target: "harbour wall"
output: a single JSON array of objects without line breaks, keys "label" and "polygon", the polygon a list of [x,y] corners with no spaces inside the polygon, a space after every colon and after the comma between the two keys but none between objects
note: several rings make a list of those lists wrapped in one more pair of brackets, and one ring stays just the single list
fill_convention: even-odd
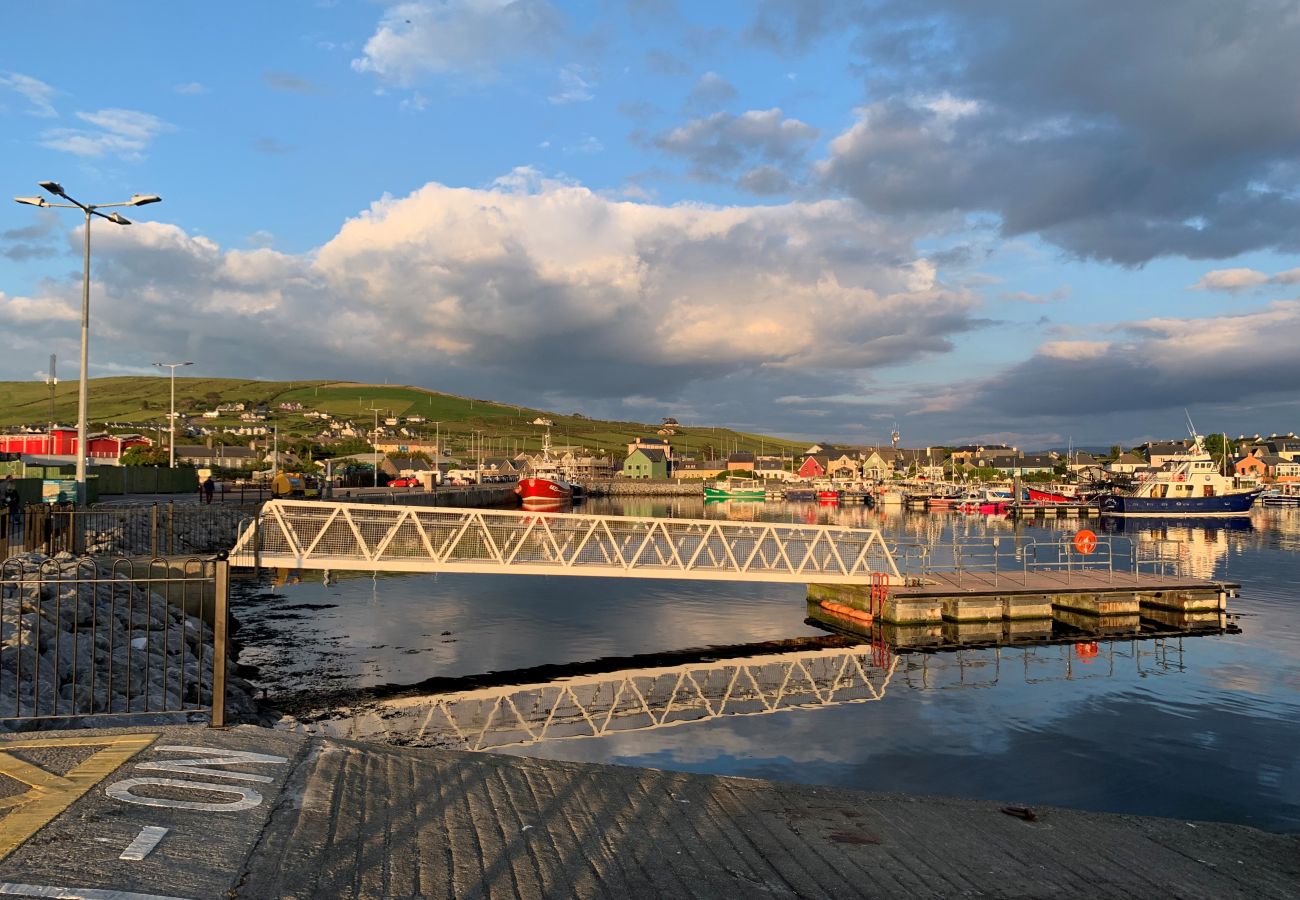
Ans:
[{"label": "harbour wall", "polygon": [[699,480],[667,479],[618,479],[582,482],[589,496],[627,496],[636,497],[659,496],[703,496],[704,482]]}]

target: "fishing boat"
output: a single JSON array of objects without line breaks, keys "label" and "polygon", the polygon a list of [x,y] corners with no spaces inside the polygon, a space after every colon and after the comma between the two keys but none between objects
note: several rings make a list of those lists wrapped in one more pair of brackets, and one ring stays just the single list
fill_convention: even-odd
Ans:
[{"label": "fishing boat", "polygon": [[1043,504],[1060,504],[1077,502],[1078,498],[1059,491],[1050,491],[1026,486],[1027,498],[1030,503]]},{"label": "fishing boat", "polygon": [[723,479],[704,486],[704,499],[721,499],[766,500],[766,486],[757,479],[733,478],[735,479]]},{"label": "fishing boat", "polygon": [[1184,517],[1236,516],[1246,515],[1263,491],[1262,487],[1238,487],[1234,479],[1220,473],[1218,465],[1205,449],[1202,437],[1188,423],[1193,445],[1187,452],[1167,460],[1159,469],[1113,484],[1110,492],[1101,494],[1098,500],[1100,514],[1107,516]]},{"label": "fishing boat", "polygon": [[549,507],[571,501],[574,496],[574,485],[562,475],[557,464],[551,457],[550,433],[548,429],[544,436],[541,458],[534,461],[529,470],[517,483],[514,489],[525,508]]},{"label": "fishing boat", "polygon": [[791,501],[810,501],[816,499],[816,490],[810,486],[791,486],[784,489],[784,499]]},{"label": "fishing boat", "polygon": [[838,504],[841,498],[841,493],[838,487],[835,486],[833,482],[818,482],[814,484],[815,496],[818,502],[823,505]]}]

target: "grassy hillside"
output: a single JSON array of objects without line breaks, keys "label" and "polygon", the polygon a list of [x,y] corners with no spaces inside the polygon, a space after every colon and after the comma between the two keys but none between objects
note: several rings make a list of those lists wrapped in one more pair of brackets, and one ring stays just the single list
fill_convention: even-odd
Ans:
[{"label": "grassy hillside", "polygon": [[[492,455],[539,447],[544,429],[530,423],[540,415],[553,420],[552,444],[621,453],[631,438],[655,435],[658,423],[595,420],[445,394],[416,387],[324,381],[275,382],[232,379],[176,377],[176,407],[186,420],[211,427],[240,425],[237,417],[208,420],[199,416],[222,402],[267,406],[282,438],[309,437],[320,431],[321,424],[305,419],[302,413],[276,410],[279,403],[300,402],[306,411],[315,410],[353,421],[358,428],[367,430],[374,425],[377,407],[380,420],[387,416],[423,416],[429,424],[413,428],[431,440],[437,420],[444,443],[455,451],[469,448],[475,431],[481,432]],[[117,431],[132,426],[164,427],[170,403],[168,377],[93,378],[89,384],[89,418],[92,430],[100,430],[107,423]],[[806,444],[717,428],[685,425],[672,440],[675,447],[697,453],[707,445],[722,453],[735,449],[775,452],[803,450]],[[48,386],[38,382],[0,382],[0,429],[20,425],[45,425],[51,418]],[[77,382],[71,381],[57,385],[53,419],[64,424],[75,424],[77,413]]]}]

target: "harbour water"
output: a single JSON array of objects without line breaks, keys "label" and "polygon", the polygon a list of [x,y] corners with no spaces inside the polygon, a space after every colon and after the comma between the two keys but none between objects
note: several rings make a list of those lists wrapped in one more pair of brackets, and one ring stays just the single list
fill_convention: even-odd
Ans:
[{"label": "harbour water", "polygon": [[[1137,537],[1178,542],[1187,574],[1241,583],[1241,596],[1229,602],[1230,629],[1213,635],[989,648],[878,657],[870,691],[848,702],[688,717],[669,726],[633,727],[599,737],[499,741],[492,752],[744,776],[890,792],[948,795],[1247,824],[1275,831],[1300,829],[1300,510],[1257,509],[1247,521],[1116,524],[1064,519],[1039,523],[957,515],[874,511],[863,506],[822,507],[812,503],[718,503],[666,498],[591,501],[584,510],[619,514],[839,523],[881,528],[890,543],[915,544],[970,540],[1059,540],[1085,524],[1118,544]],[[307,721],[391,692],[450,691],[470,699],[482,685],[551,683],[582,674],[668,666],[823,647],[833,655],[849,643],[808,622],[801,586],[555,577],[333,574],[327,585],[318,573],[271,572],[237,581],[234,597],[244,664],[256,667],[255,682],[275,705]]]}]

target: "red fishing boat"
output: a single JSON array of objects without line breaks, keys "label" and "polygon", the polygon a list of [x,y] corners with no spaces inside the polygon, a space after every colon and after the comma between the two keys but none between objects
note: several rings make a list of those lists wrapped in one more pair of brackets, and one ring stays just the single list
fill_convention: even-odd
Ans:
[{"label": "red fishing boat", "polygon": [[574,493],[574,487],[559,471],[558,467],[551,459],[550,453],[551,449],[549,429],[544,438],[541,458],[535,461],[526,475],[520,478],[514,489],[525,507],[551,506],[555,504],[571,501]]},{"label": "red fishing boat", "polygon": [[1033,503],[1049,503],[1054,504],[1069,503],[1077,501],[1077,497],[1071,497],[1064,494],[1043,490],[1037,489],[1033,487],[1025,486],[1028,493],[1028,500]]}]

